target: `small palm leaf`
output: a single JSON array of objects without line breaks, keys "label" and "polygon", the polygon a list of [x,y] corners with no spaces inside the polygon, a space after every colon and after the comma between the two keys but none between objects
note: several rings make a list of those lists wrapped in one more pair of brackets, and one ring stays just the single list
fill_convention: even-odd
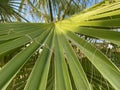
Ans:
[{"label": "small palm leaf", "polygon": [[[37,59],[30,75],[24,88],[26,90],[47,90],[45,89],[52,90],[76,90],[74,89],[81,90],[90,90],[92,84],[88,78],[86,73],[73,47],[73,44],[77,46],[81,51],[88,59],[94,67],[98,70],[105,80],[106,80],[111,84],[114,89],[119,90],[120,88],[119,81],[120,83],[120,70],[116,67],[112,61],[99,50],[87,41],[77,35],[82,34],[86,35],[105,40],[109,41],[119,46],[120,46],[120,32],[111,30],[109,29],[118,29],[120,26],[119,24],[120,20],[120,12],[119,14],[120,9],[119,4],[120,6],[120,2],[117,2],[103,7],[87,10],[62,21],[61,21],[54,23],[45,24],[39,23],[7,23],[5,24],[1,23],[0,26],[0,54],[3,55],[7,55],[10,51],[15,50],[18,48],[21,48],[21,51],[18,53],[10,60],[4,65],[0,71],[0,89],[5,89],[16,75],[19,71],[31,57],[32,56],[38,51],[39,51],[39,55]],[[26,48],[22,48],[20,47],[25,47]]]}]

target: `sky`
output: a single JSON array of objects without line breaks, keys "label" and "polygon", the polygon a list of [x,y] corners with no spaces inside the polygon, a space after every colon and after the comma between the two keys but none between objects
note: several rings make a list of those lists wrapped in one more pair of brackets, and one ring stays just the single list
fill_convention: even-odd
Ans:
[{"label": "sky", "polygon": [[[44,22],[44,19],[42,17],[41,19],[36,16],[38,15],[33,14],[32,15],[30,11],[31,9],[28,5],[25,10],[22,11],[25,13],[25,18],[31,22]],[[102,0],[90,0],[90,3],[87,3],[87,8],[88,8],[96,3],[100,2]],[[32,1],[34,0],[30,0]],[[54,16],[56,16],[55,14]],[[75,1],[76,1],[77,0],[75,0]]]}]

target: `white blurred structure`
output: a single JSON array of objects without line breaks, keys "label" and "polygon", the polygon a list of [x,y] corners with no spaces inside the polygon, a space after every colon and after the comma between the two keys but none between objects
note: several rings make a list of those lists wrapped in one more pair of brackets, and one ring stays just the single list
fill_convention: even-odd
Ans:
[{"label": "white blurred structure", "polygon": [[109,43],[107,48],[109,49],[112,49],[114,47],[110,44]]}]

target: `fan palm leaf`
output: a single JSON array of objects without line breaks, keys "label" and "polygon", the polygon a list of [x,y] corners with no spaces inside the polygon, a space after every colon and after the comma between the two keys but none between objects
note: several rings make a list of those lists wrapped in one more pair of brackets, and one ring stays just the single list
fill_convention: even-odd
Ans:
[{"label": "fan palm leaf", "polygon": [[1,68],[0,73],[0,89],[4,89],[8,86],[11,81],[30,58],[35,53],[39,50],[39,55],[37,59],[30,75],[28,79],[24,89],[27,90],[44,90],[46,89],[51,90],[49,89],[56,90],[71,90],[75,89],[80,90],[92,90],[91,86],[92,84],[88,79],[84,70],[83,66],[82,66],[78,57],[77,54],[73,48],[73,44],[77,46],[80,50],[88,59],[91,63],[99,72],[103,77],[106,80],[110,83],[115,90],[119,90],[120,88],[119,81],[120,83],[120,71],[118,68],[112,61],[93,45],[84,39],[80,37],[77,33],[86,35],[105,40],[120,46],[120,32],[118,31],[114,31],[111,29],[116,29],[120,28],[119,22],[120,20],[120,16],[119,9],[120,1],[113,3],[102,7],[90,9],[88,9],[82,12],[64,20],[59,21],[54,23],[44,23],[46,24],[40,23],[1,23],[0,26],[0,53],[1,55],[5,55],[11,51],[18,48],[28,44],[30,44],[24,48],[18,53]]},{"label": "fan palm leaf", "polygon": [[29,20],[27,20],[23,17],[22,16],[19,12],[19,9],[18,8],[20,4],[20,1],[16,0],[18,1],[10,0],[0,0],[0,22],[7,22],[20,21],[23,19],[23,20],[27,21]]}]

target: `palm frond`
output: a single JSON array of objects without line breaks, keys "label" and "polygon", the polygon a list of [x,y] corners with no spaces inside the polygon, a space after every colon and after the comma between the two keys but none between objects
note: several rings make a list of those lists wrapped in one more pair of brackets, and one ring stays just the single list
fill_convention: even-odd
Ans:
[{"label": "palm frond", "polygon": [[11,0],[0,0],[0,22],[7,22],[20,21],[23,19],[23,20],[27,21],[29,21],[25,19],[19,12],[19,7],[20,1],[18,0],[17,1]]},{"label": "palm frond", "polygon": [[[20,88],[30,90],[44,90],[48,89],[55,90],[75,90],[73,89],[80,90],[89,90],[98,88],[104,90],[106,87],[112,89],[119,90],[120,88],[119,81],[120,83],[120,71],[118,67],[112,62],[112,60],[103,53],[91,43],[78,35],[82,34],[86,35],[105,40],[120,46],[120,31],[113,31],[113,29],[119,29],[120,27],[119,23],[120,19],[120,15],[119,11],[120,7],[120,3],[119,1],[102,7],[84,10],[86,12],[82,12],[64,20],[59,21],[54,23],[3,23],[0,24],[0,55],[7,55],[9,52],[18,48],[21,48],[21,50],[1,68],[0,73],[0,89],[5,89],[16,76],[17,74],[36,52],[39,53],[32,70],[31,71],[30,76],[27,76],[28,80],[24,79],[27,83],[17,85]],[[87,71],[84,66],[74,48],[73,45],[75,45],[84,55],[87,60],[94,68],[98,74],[92,74],[93,76],[90,81],[90,77],[87,73],[91,74],[91,70],[87,67]],[[97,80],[101,78],[101,77],[104,82],[101,85],[100,80]]]}]

